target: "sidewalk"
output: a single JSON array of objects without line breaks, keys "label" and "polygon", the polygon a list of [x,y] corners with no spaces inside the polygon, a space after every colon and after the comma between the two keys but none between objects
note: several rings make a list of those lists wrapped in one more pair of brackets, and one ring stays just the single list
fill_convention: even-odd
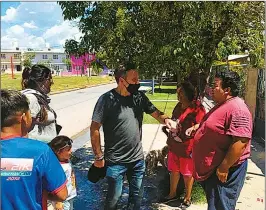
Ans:
[{"label": "sidewalk", "polygon": [[[73,149],[76,150],[75,155],[82,159],[75,167],[78,171],[77,177],[78,187],[80,185],[78,201],[76,201],[74,206],[76,210],[91,209],[101,209],[99,206],[99,202],[103,202],[105,197],[106,189],[105,179],[98,184],[91,184],[86,179],[86,172],[93,160],[93,154],[91,150],[90,136],[88,132],[84,132],[82,135],[76,138],[73,145]],[[253,140],[252,145],[252,155],[249,161],[248,170],[244,186],[237,203],[236,210],[264,210],[265,208],[264,200],[265,194],[265,178],[264,174],[265,170],[265,149]],[[141,209],[145,210],[150,209],[154,209],[169,210],[174,209],[178,210],[179,208],[170,206],[166,204],[161,204],[157,203],[158,195],[166,183],[161,183],[163,180],[159,170],[155,177],[150,178],[145,176],[144,188],[148,191],[147,192],[143,199],[143,206]],[[145,154],[150,150],[161,149],[166,143],[166,136],[161,130],[161,125],[151,124],[145,124],[143,127],[143,137],[142,139],[144,152]],[[207,210],[207,204],[199,205],[192,204],[187,210]],[[127,201],[128,188],[123,190],[121,206]],[[101,198],[98,200],[94,197],[97,195]],[[102,142],[103,144],[103,134],[101,131]],[[92,193],[93,198],[89,198],[91,193]]]},{"label": "sidewalk", "polygon": [[[252,141],[252,152],[251,157],[248,161],[248,168],[245,183],[237,203],[236,210],[265,210],[265,148],[264,148],[254,141]],[[157,135],[155,139],[156,132],[158,128],[158,125],[149,124],[145,124],[143,127],[143,147],[145,152],[147,152],[151,145],[154,138],[155,138],[154,143],[151,150],[158,149],[162,148],[165,144],[166,138],[165,134],[161,132],[161,125]],[[207,205],[193,205],[188,209],[195,210],[207,209]],[[169,207],[167,208],[164,204],[160,209],[174,209]]]}]

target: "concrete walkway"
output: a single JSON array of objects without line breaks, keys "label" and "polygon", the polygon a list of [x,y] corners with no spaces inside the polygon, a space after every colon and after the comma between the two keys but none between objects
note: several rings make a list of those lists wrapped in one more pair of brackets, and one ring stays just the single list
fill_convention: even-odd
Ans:
[{"label": "concrete walkway", "polygon": [[[244,186],[241,193],[237,203],[236,210],[261,210],[265,209],[264,199],[265,197],[265,149],[260,145],[254,141],[252,141],[252,155],[248,163],[248,170]],[[143,148],[145,153],[151,150],[161,149],[166,143],[166,138],[165,134],[161,130],[161,125],[151,124],[144,124],[143,127]],[[89,130],[86,131],[81,135],[75,139],[73,147],[76,150],[80,148],[86,151],[82,154],[90,154],[89,162],[92,162],[93,154],[92,156],[91,148]],[[180,208],[168,206],[167,204],[160,204],[156,202],[152,196],[147,196],[144,203],[148,203],[156,206],[156,208],[152,207],[150,209],[161,209],[163,210],[178,209]],[[187,209],[194,210],[207,210],[207,204],[201,205],[197,205],[193,204]],[[90,189],[88,186],[86,189],[82,189],[86,195],[89,193]],[[146,200],[152,197],[154,201],[148,201]],[[83,209],[80,204],[78,209],[76,210],[81,210]],[[106,189],[98,188],[96,189],[106,191]],[[148,206],[141,208],[146,210]],[[83,197],[77,198],[83,200]],[[102,139],[103,139],[102,131],[101,133]],[[89,207],[89,205],[85,207]]]}]

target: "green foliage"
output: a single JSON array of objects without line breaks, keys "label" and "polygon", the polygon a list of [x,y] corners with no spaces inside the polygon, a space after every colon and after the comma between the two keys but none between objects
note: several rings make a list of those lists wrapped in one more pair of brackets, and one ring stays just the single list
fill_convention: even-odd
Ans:
[{"label": "green foliage", "polygon": [[254,67],[261,68],[264,66],[264,56],[265,52],[264,45],[264,14],[265,16],[264,7],[265,6],[264,2],[258,2],[241,2],[238,7],[234,8],[237,14],[237,19],[233,23],[231,28],[221,42],[219,43],[217,51],[216,51],[218,59],[221,60],[231,54],[243,54],[247,51],[250,57],[250,65]]},{"label": "green foliage", "polygon": [[208,72],[214,60],[220,59],[224,59],[228,54],[242,52],[248,49],[250,53],[252,65],[257,66],[261,63],[260,59],[264,52],[262,35],[261,22],[264,18],[264,2],[218,2],[213,1],[191,2],[178,2],[126,1],[118,1],[108,2],[104,1],[94,2],[72,2],[67,1],[59,3],[63,11],[64,18],[68,20],[76,20],[78,17],[80,30],[84,35],[79,43],[74,40],[67,40],[65,45],[66,51],[76,55],[85,52],[97,52],[97,55],[104,55],[105,62],[112,66],[116,67],[119,63],[129,61],[135,63],[143,77],[160,76],[164,73],[167,72],[177,75],[182,78],[186,76],[191,72],[203,71]]},{"label": "green foliage", "polygon": [[[242,63],[234,61],[229,61],[228,64],[226,63],[228,62],[215,61],[213,66],[213,70],[223,70],[227,69],[227,65],[228,65],[230,70],[237,72],[240,77],[240,92],[239,96],[242,97],[246,96],[245,95],[246,86],[247,76],[247,66],[243,66],[239,65]],[[211,80],[214,78],[214,75],[212,73]]]},{"label": "green foliage", "polygon": [[28,53],[24,53],[23,56],[23,60],[22,65],[23,63],[24,68],[27,67],[31,67],[32,65],[32,61],[35,57],[35,53],[31,52],[26,52]]},{"label": "green foliage", "polygon": [[51,60],[49,59],[46,61],[38,61],[37,64],[47,66],[45,67],[51,68]]},{"label": "green foliage", "polygon": [[83,51],[81,47],[80,49],[80,45],[76,40],[70,39],[72,40],[66,40],[65,45],[65,52],[70,55],[79,55],[83,54]]},{"label": "green foliage", "polygon": [[95,61],[94,60],[91,64],[93,72],[94,71],[98,76],[103,70],[100,65],[100,64]]},{"label": "green foliage", "polygon": [[71,66],[71,60],[68,58],[63,58],[63,60],[62,60],[66,65]]}]

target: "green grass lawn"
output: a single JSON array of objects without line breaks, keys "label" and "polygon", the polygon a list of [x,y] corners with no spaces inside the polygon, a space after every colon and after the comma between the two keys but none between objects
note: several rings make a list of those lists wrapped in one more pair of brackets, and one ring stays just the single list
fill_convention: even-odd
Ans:
[{"label": "green grass lawn", "polygon": [[[71,89],[76,88],[84,88],[93,85],[110,83],[108,82],[113,81],[115,80],[111,77],[107,76],[108,77],[93,76],[89,78],[86,76],[80,77],[82,76],[69,76],[63,77],[55,76],[53,77],[54,85],[52,85],[52,89],[51,92],[53,92]],[[14,79],[12,79],[10,74],[5,74],[1,75],[1,88],[3,88],[21,90],[21,74],[16,74]]]},{"label": "green grass lawn", "polygon": [[[157,108],[158,109],[163,112],[165,107],[166,105],[166,107],[165,112],[170,118],[172,116],[172,112],[174,108],[177,103],[178,102],[168,102],[167,105],[166,104],[166,102],[152,102]],[[147,114],[144,114],[144,117],[143,124],[158,124],[160,123],[151,116]]]},{"label": "green grass lawn", "polygon": [[[165,112],[170,118],[173,110],[177,102],[167,101],[169,102],[163,101],[152,101],[153,100],[177,100],[176,90],[176,86],[161,86],[161,89],[159,89],[159,85],[155,87],[155,92],[153,95],[149,93],[146,94],[147,96],[158,109],[163,112]],[[145,114],[144,115],[144,119],[143,123],[146,124],[158,124],[159,122],[149,115]]]},{"label": "green grass lawn", "polygon": [[204,190],[203,189],[199,183],[198,182],[194,182],[192,190],[191,198],[192,196],[192,202],[198,204],[202,204],[207,203],[207,202]]}]

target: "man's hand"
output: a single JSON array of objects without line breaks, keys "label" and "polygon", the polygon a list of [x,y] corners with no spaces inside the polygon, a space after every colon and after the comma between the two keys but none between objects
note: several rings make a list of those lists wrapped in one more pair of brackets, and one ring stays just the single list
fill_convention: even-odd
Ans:
[{"label": "man's hand", "polygon": [[229,171],[229,168],[225,167],[221,165],[217,168],[216,173],[216,174],[219,180],[223,183],[225,183],[227,180],[228,175]]},{"label": "man's hand", "polygon": [[56,202],[55,209],[56,210],[63,210],[63,203],[61,202]]},{"label": "man's hand", "polygon": [[95,167],[99,168],[103,168],[105,164],[105,160],[104,159],[102,160],[95,160],[94,163]]}]

